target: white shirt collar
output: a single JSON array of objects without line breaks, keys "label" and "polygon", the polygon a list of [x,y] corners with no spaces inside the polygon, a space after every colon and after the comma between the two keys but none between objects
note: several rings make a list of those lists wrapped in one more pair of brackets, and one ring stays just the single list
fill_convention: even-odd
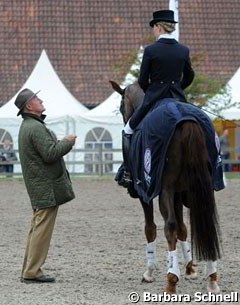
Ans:
[{"label": "white shirt collar", "polygon": [[157,40],[161,39],[159,38],[173,39],[174,39],[174,36],[172,34],[164,33],[166,34],[161,34],[158,38]]}]

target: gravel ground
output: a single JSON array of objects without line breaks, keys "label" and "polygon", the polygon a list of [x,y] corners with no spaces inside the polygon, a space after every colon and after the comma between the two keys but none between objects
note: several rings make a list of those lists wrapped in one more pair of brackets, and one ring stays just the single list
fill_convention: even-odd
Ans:
[{"label": "gravel ground", "polygon": [[[73,178],[73,184],[76,195],[75,200],[60,207],[49,253],[48,258],[44,266],[45,273],[56,276],[56,284],[25,284],[20,282],[20,274],[31,216],[31,210],[29,200],[22,179],[0,179],[0,186],[1,199],[0,248],[1,253],[0,268],[1,277],[0,286],[0,305],[45,305],[49,304],[58,305],[76,304],[93,305],[123,305],[132,304],[128,299],[129,292],[137,292],[140,297],[139,305],[148,303],[161,304],[234,304],[233,302],[195,301],[194,294],[198,291],[206,294],[206,281],[204,277],[204,263],[198,263],[198,279],[191,281],[181,278],[178,287],[178,294],[188,294],[191,298],[191,302],[185,299],[181,302],[163,302],[159,301],[144,302],[143,297],[144,292],[150,292],[155,295],[162,294],[165,283],[167,243],[163,234],[163,222],[156,205],[155,221],[158,227],[157,245],[158,253],[158,268],[155,275],[156,281],[151,284],[141,283],[141,278],[145,268],[145,250],[144,221],[142,209],[138,201],[129,197],[124,189],[116,185],[112,178],[99,179]],[[219,283],[222,294],[228,294],[232,291],[239,293],[240,243],[239,208],[239,179],[228,180],[228,185],[226,189],[216,194],[218,208],[223,238],[224,255],[218,266],[220,278]]]}]

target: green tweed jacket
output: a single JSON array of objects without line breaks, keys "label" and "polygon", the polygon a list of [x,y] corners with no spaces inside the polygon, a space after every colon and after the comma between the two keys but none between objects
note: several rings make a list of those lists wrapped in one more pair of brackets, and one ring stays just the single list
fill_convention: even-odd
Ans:
[{"label": "green tweed jacket", "polygon": [[44,121],[45,116],[39,117],[29,114],[23,114],[23,121],[20,127],[18,141],[19,149],[19,153],[23,176],[27,191],[29,195],[33,209],[41,209],[56,206],[67,202],[71,200],[75,197],[70,179],[63,158],[72,148],[72,143],[65,139],[58,141],[54,133],[46,127]]}]

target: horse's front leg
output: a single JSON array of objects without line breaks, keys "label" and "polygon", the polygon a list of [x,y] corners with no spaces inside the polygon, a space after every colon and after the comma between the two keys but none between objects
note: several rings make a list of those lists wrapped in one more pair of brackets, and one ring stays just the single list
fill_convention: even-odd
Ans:
[{"label": "horse's front leg", "polygon": [[218,282],[217,267],[217,261],[209,261],[207,262],[206,271],[206,276],[208,279],[208,283],[207,288],[208,292],[215,293],[213,294],[217,294],[220,292],[220,288],[218,285],[217,280]]},{"label": "horse's front leg", "polygon": [[154,281],[153,273],[156,268],[156,240],[155,242],[156,236],[156,225],[154,222],[154,214],[153,201],[152,201],[148,204],[144,202],[141,199],[141,203],[143,208],[145,220],[145,234],[147,242],[146,248],[147,270],[144,272],[142,280],[144,282],[150,283]]},{"label": "horse's front leg", "polygon": [[164,228],[165,235],[168,243],[168,259],[167,282],[165,292],[172,294],[176,294],[176,289],[177,283],[179,280],[180,275],[180,271],[178,261],[178,253],[176,248],[177,240],[177,219],[175,214],[174,203],[174,195],[172,190],[168,190],[164,188],[159,199],[159,207],[165,223]]}]

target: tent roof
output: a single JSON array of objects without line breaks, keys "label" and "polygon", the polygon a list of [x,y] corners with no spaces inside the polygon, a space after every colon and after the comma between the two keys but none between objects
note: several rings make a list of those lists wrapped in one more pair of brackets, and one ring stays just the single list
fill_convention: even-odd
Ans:
[{"label": "tent roof", "polygon": [[86,113],[89,110],[76,99],[67,89],[58,76],[53,67],[49,59],[45,50],[43,50],[40,57],[35,66],[31,74],[23,86],[5,105],[0,108],[0,117],[15,117],[18,111],[18,110],[14,104],[15,99],[18,93],[24,88],[28,88],[35,92],[40,90],[38,96],[43,100],[46,109],[46,113],[48,117],[56,117],[68,115],[74,115]]},{"label": "tent roof", "polygon": [[240,92],[239,88],[240,80],[240,68],[238,68],[238,69],[231,79],[229,80],[228,84],[231,90],[232,98],[233,101],[236,102],[240,102]]},{"label": "tent roof", "polygon": [[[240,92],[239,88],[240,80],[240,68],[238,68],[238,69],[231,79],[229,81],[227,84],[229,86],[231,94],[231,98],[232,102],[240,102]],[[232,120],[239,120],[240,118],[240,109],[235,107],[232,107],[228,109],[222,111],[221,114],[225,119]]]},{"label": "tent roof", "polygon": [[84,116],[89,117],[115,116],[119,115],[119,109],[120,105],[121,97],[117,92],[113,92],[105,101],[93,109],[91,110]]},{"label": "tent roof", "polygon": [[[122,115],[121,115],[119,110],[121,101],[121,96],[118,92],[113,92],[106,100],[96,107],[88,112],[85,117],[98,119],[106,117],[112,117],[110,118],[116,117],[116,120],[118,120],[120,116],[122,121]],[[129,72],[126,75],[124,80],[121,85],[122,89],[129,85],[135,82],[137,79],[134,75],[134,71],[139,70],[143,54],[143,48],[144,47],[140,46],[137,56],[136,60],[135,61],[130,68]]]}]

